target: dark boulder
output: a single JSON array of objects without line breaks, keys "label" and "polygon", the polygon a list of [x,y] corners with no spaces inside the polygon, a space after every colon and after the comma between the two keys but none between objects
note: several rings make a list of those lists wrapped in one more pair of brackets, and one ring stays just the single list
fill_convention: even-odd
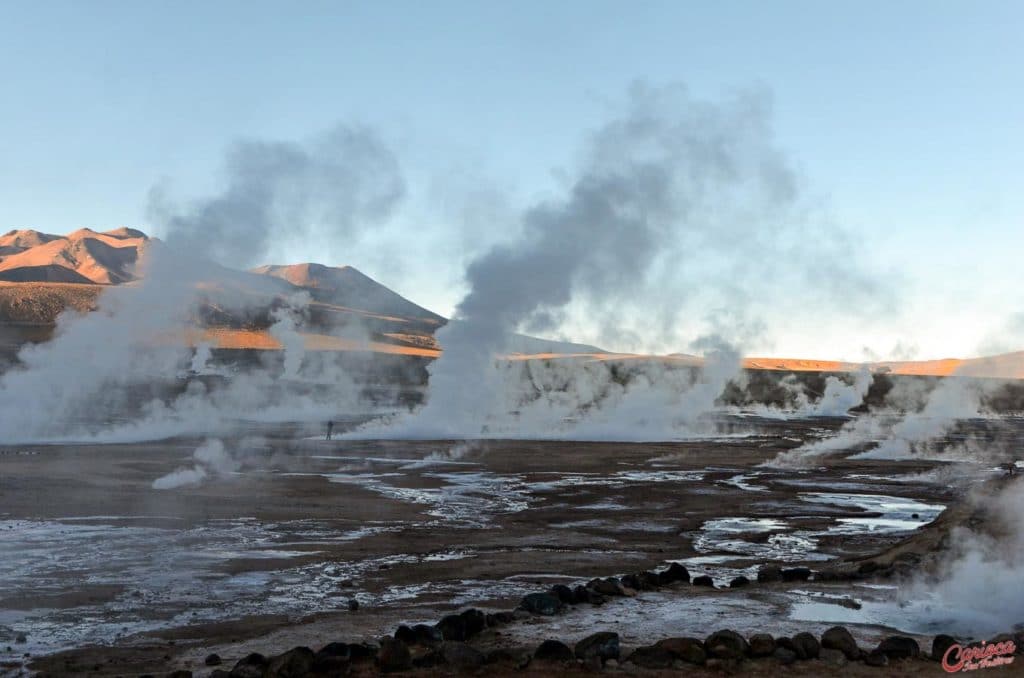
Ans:
[{"label": "dark boulder", "polygon": [[596,658],[602,663],[610,659],[619,659],[620,653],[619,634],[612,632],[599,632],[586,637],[575,644],[574,653],[577,658],[587,661]]},{"label": "dark boulder", "polygon": [[710,576],[706,575],[702,575],[696,577],[692,579],[692,584],[695,586],[701,586],[710,587],[714,588],[714,581]]},{"label": "dark boulder", "polygon": [[417,668],[433,668],[443,665],[445,661],[442,651],[439,649],[431,649],[424,653],[414,656],[413,661],[413,666]]},{"label": "dark boulder", "polygon": [[658,573],[650,571],[645,571],[638,574],[637,576],[641,586],[641,590],[654,590],[659,588],[661,583],[661,578]]},{"label": "dark boulder", "polygon": [[811,569],[804,567],[796,567],[794,568],[781,569],[780,574],[782,581],[786,582],[807,581],[811,575]]},{"label": "dark boulder", "polygon": [[627,661],[641,668],[648,669],[664,669],[671,668],[674,662],[677,658],[669,651],[661,647],[655,646],[649,647],[641,647],[635,650],[628,656]]},{"label": "dark boulder", "polygon": [[776,646],[776,642],[772,635],[763,633],[753,634],[749,639],[749,651],[751,657],[766,657],[770,656],[775,652]]},{"label": "dark boulder", "polygon": [[313,665],[313,670],[318,673],[325,674],[336,674],[345,672],[349,665],[351,657],[350,647],[347,643],[333,642],[325,646],[315,654]]},{"label": "dark boulder", "polygon": [[746,639],[740,634],[731,630],[721,630],[710,634],[704,642],[704,647],[708,656],[720,659],[741,659],[747,656],[749,649],[749,645]]},{"label": "dark boulder", "polygon": [[579,604],[586,603],[594,605],[602,605],[606,600],[604,596],[583,585],[579,585],[574,588],[573,595],[575,603]]},{"label": "dark boulder", "polygon": [[847,659],[854,660],[860,659],[862,654],[852,634],[843,626],[834,626],[825,631],[822,635],[820,644],[822,648],[841,651]]},{"label": "dark boulder", "polygon": [[587,588],[600,594],[606,596],[621,596],[626,595],[623,585],[617,578],[611,577],[601,579],[594,579],[587,584]]},{"label": "dark boulder", "polygon": [[488,627],[499,626],[511,623],[515,618],[513,612],[503,611],[493,613],[486,614],[486,622]]},{"label": "dark boulder", "polygon": [[410,646],[416,644],[417,641],[416,634],[409,625],[400,625],[396,630],[393,635],[394,638]]},{"label": "dark boulder", "polygon": [[641,590],[641,584],[638,575],[632,574],[621,576],[620,581],[623,587],[637,591]]},{"label": "dark boulder", "polygon": [[458,615],[464,620],[466,629],[466,637],[470,638],[482,632],[486,627],[486,615],[481,611],[474,608],[469,608]]},{"label": "dark boulder", "polygon": [[315,654],[309,647],[296,647],[270,659],[265,674],[277,678],[300,678],[309,674],[312,670],[315,659]]},{"label": "dark boulder", "polygon": [[777,565],[767,564],[760,567],[757,574],[757,581],[760,583],[770,583],[782,581],[781,569]]},{"label": "dark boulder", "polygon": [[890,660],[899,659],[917,658],[920,654],[920,647],[915,639],[904,636],[891,636],[881,641],[875,651],[885,654]]},{"label": "dark boulder", "polygon": [[835,649],[821,648],[819,652],[819,659],[825,664],[836,667],[845,665],[848,661],[843,652]]},{"label": "dark boulder", "polygon": [[952,636],[944,634],[940,634],[935,636],[932,643],[930,656],[933,661],[941,661],[951,645],[957,644],[957,640]]},{"label": "dark boulder", "polygon": [[867,666],[878,667],[886,667],[889,663],[889,659],[884,653],[874,650],[869,653],[864,657],[864,661]]},{"label": "dark boulder", "polygon": [[679,563],[674,562],[669,565],[667,569],[659,573],[659,581],[663,584],[669,584],[677,582],[690,582],[690,575],[686,567]]},{"label": "dark boulder", "polygon": [[466,621],[459,615],[455,614],[443,616],[435,626],[440,633],[445,641],[452,641],[461,642],[467,639]]},{"label": "dark boulder", "polygon": [[788,665],[797,661],[797,653],[793,650],[787,647],[777,646],[772,656],[783,665]]},{"label": "dark boulder", "polygon": [[219,666],[222,662],[221,657],[215,653],[211,653],[205,658],[204,663],[207,666]]},{"label": "dark boulder", "polygon": [[524,653],[504,648],[497,648],[487,652],[485,659],[485,663],[490,666],[502,666],[512,668],[517,668],[524,667],[529,664],[530,657],[528,653]]},{"label": "dark boulder", "polygon": [[446,663],[451,666],[458,669],[475,669],[483,666],[486,662],[486,656],[482,653],[471,646],[463,642],[445,642],[441,649],[441,653]]},{"label": "dark boulder", "polygon": [[729,584],[730,588],[739,588],[747,586],[750,584],[750,580],[746,576],[740,575],[731,580]]},{"label": "dark boulder", "polygon": [[561,641],[550,639],[544,641],[538,646],[533,655],[534,660],[538,661],[547,662],[566,663],[573,662],[574,656],[572,649]]},{"label": "dark boulder", "polygon": [[412,655],[407,644],[395,638],[386,637],[381,640],[381,644],[377,656],[377,665],[382,672],[393,672],[406,670],[412,668]]},{"label": "dark boulder", "polygon": [[375,659],[378,651],[377,647],[364,643],[348,643],[349,657],[351,661],[358,662],[371,661]]},{"label": "dark boulder", "polygon": [[547,593],[533,593],[525,596],[520,603],[520,609],[524,610],[533,614],[548,616],[555,615],[563,608],[563,604],[559,599],[552,595]]},{"label": "dark boulder", "polygon": [[815,659],[819,656],[820,648],[820,644],[817,638],[809,632],[802,632],[793,636],[792,641],[795,650],[799,659]]},{"label": "dark boulder", "polygon": [[571,604],[575,602],[575,598],[573,590],[569,586],[562,584],[556,584],[550,589],[549,593],[557,598],[561,602],[564,604]]},{"label": "dark boulder", "polygon": [[267,658],[263,655],[258,653],[251,653],[237,662],[232,669],[230,673],[231,678],[262,678],[268,666],[269,662]]},{"label": "dark boulder", "polygon": [[682,637],[678,638],[669,638],[658,641],[655,646],[666,650],[672,654],[676,659],[693,664],[702,665],[706,662],[706,654],[703,643],[700,639],[688,637]]},{"label": "dark boulder", "polygon": [[411,644],[429,647],[437,647],[443,644],[444,638],[442,630],[435,626],[424,624],[417,624],[412,627],[414,638]]},{"label": "dark boulder", "polygon": [[359,610],[360,606],[358,600],[354,599],[350,599],[347,603],[347,609],[353,612]]}]

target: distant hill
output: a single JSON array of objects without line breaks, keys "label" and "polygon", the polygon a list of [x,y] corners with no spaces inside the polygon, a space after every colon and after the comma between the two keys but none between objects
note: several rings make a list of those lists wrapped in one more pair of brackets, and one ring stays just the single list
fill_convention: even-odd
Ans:
[{"label": "distant hill", "polygon": [[136,279],[135,267],[149,238],[142,233],[131,229],[124,228],[102,233],[83,228],[66,236],[57,236],[30,230],[11,231],[0,238],[0,281],[15,282],[50,282],[92,284],[120,284]]},{"label": "distant hill", "polygon": [[437,325],[444,324],[445,318],[408,300],[350,266],[330,267],[314,263],[304,263],[291,265],[267,265],[251,269],[253,273],[279,278],[308,291],[315,300],[333,305],[366,311],[381,315],[416,319]]},{"label": "distant hill", "polygon": [[[312,300],[303,308],[303,335],[308,350],[383,352],[431,358],[441,351],[434,333],[450,321],[402,296],[350,266],[332,267],[314,263],[263,266],[245,272],[224,268],[215,280],[198,285],[202,302],[185,342],[206,341],[219,348],[275,349],[281,346],[268,330],[275,320],[273,311],[296,293],[306,292]],[[32,230],[13,230],[0,237],[0,323],[51,327],[61,312],[69,308],[84,313],[96,308],[103,289],[138,280],[137,266],[150,240],[146,234],[128,227],[104,232],[81,229],[63,237]],[[898,375],[961,376],[1024,379],[1024,351],[983,358],[870,363],[871,371]],[[684,354],[661,356],[610,353],[595,346],[516,335],[510,336],[508,350],[512,360],[563,359],[621,362],[652,361],[695,367],[704,364],[701,357]],[[861,369],[861,364],[826,360],[747,357],[742,361],[745,369],[793,372],[853,372]]]}]

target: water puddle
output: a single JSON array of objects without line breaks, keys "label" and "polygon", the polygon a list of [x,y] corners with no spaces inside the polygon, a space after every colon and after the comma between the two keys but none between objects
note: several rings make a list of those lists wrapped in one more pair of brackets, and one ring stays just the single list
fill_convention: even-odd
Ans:
[{"label": "water puddle", "polygon": [[837,524],[828,530],[833,534],[889,533],[915,530],[931,522],[946,508],[942,504],[929,504],[910,499],[883,495],[834,493],[818,492],[800,494],[801,499],[807,502],[856,509],[877,515],[861,517],[840,517],[836,519]]}]

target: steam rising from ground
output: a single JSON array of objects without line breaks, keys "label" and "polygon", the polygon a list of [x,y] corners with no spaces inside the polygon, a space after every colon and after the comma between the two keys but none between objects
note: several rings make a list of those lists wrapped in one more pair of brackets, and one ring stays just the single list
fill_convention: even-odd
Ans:
[{"label": "steam rising from ground", "polygon": [[945,623],[953,622],[977,634],[993,634],[1018,629],[1024,622],[1024,590],[1020,585],[1020,573],[1024,563],[1024,531],[1020,519],[1024,512],[1024,484],[1016,481],[992,496],[973,498],[988,507],[991,521],[982,532],[960,526],[952,532],[949,540],[950,548],[933,574],[919,577],[908,586],[902,595],[907,601],[932,600],[935,604],[920,611],[922,615],[930,615]]},{"label": "steam rising from ground", "polygon": [[[429,401],[417,417],[392,432],[397,435],[478,436],[502,418],[511,388],[494,358],[507,350],[509,337],[516,331],[549,332],[569,325],[581,314],[611,337],[651,335],[678,340],[688,332],[691,348],[709,348],[709,368],[703,378],[680,394],[642,380],[605,401],[628,419],[663,429],[686,428],[710,409],[727,381],[738,374],[737,343],[759,322],[747,312],[755,289],[794,282],[826,290],[841,281],[846,298],[872,292],[870,283],[851,262],[841,232],[830,238],[808,238],[806,215],[801,212],[795,175],[773,141],[769,98],[762,93],[747,93],[719,102],[696,101],[682,87],[655,88],[634,86],[623,111],[588,137],[582,163],[562,197],[532,206],[522,214],[520,238],[494,247],[470,262],[466,274],[470,290],[457,307],[456,320],[437,333],[445,353],[431,365]],[[703,318],[685,316],[691,299],[703,294],[718,300],[724,310]],[[621,426],[604,406],[593,423],[576,430],[611,431]],[[549,407],[551,416],[569,416],[557,398],[536,403],[532,411]],[[535,432],[535,416],[518,420],[519,431]],[[717,330],[712,334],[694,335],[699,327]]]},{"label": "steam rising from ground", "polygon": [[[50,343],[25,348],[19,356],[22,365],[0,375],[0,426],[5,442],[91,438],[104,440],[147,439],[182,433],[216,432],[239,418],[290,419],[327,416],[355,400],[350,380],[336,368],[318,372],[318,379],[334,379],[332,395],[319,399],[282,388],[275,369],[256,370],[233,378],[222,388],[211,391],[205,383],[192,382],[182,394],[169,399],[159,391],[187,366],[200,373],[208,367],[209,349],[201,347],[194,357],[185,340],[205,301],[222,310],[266,309],[281,292],[281,286],[266,278],[225,269],[219,263],[247,265],[266,253],[271,237],[285,242],[291,237],[355,237],[361,229],[385,219],[404,192],[404,185],[393,155],[372,132],[360,128],[340,127],[308,144],[243,142],[228,152],[226,186],[222,194],[177,208],[157,191],[151,212],[162,223],[166,242],[153,241],[143,254],[141,283],[107,289],[100,297],[98,310],[83,317],[65,312]],[[300,299],[279,307],[273,332],[286,346],[284,372],[289,379],[299,376],[304,351],[296,331]]]},{"label": "steam rising from ground", "polygon": [[154,481],[152,485],[154,489],[171,489],[179,487],[199,484],[209,476],[226,474],[237,469],[240,464],[226,451],[222,441],[215,439],[208,439],[192,453],[196,464],[190,468],[181,468]]}]

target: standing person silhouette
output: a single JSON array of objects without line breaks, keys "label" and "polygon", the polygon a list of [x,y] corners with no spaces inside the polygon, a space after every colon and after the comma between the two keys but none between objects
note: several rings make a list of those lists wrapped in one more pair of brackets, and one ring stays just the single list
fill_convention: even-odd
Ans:
[{"label": "standing person silhouette", "polygon": [[327,424],[326,440],[331,440],[334,423],[333,421],[328,421]]}]

